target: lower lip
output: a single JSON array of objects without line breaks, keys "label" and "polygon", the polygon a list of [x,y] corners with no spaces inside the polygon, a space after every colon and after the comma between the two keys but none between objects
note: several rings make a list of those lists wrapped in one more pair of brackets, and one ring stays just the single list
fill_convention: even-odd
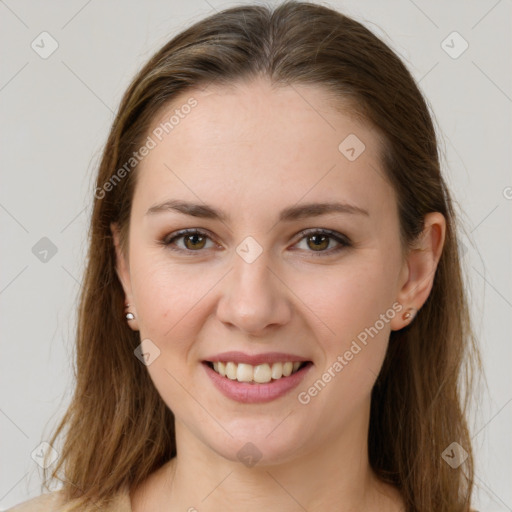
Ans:
[{"label": "lower lip", "polygon": [[243,403],[260,403],[269,402],[283,396],[297,386],[302,381],[306,374],[313,365],[309,363],[294,374],[263,384],[239,382],[222,376],[216,372],[205,363],[203,363],[204,368],[216,387],[227,397],[233,400]]}]

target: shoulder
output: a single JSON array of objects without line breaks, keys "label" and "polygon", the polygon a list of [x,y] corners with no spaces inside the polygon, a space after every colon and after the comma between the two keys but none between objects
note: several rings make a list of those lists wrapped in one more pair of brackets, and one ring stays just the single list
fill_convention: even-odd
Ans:
[{"label": "shoulder", "polygon": [[56,512],[58,512],[60,506],[64,505],[64,500],[62,491],[53,491],[25,501],[7,510],[7,512],[45,512],[49,510]]},{"label": "shoulder", "polygon": [[[7,510],[6,512],[66,512],[73,503],[65,500],[63,491],[59,490],[44,494],[21,503]],[[131,504],[130,500],[129,487],[125,485],[113,498],[109,505],[103,512],[132,512]],[[97,507],[92,508],[96,511]],[[90,507],[86,507],[88,511]]]}]

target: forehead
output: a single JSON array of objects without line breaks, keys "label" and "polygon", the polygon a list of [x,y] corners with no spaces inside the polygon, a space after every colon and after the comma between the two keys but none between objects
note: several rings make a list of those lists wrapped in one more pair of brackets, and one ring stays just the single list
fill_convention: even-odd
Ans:
[{"label": "forehead", "polygon": [[330,93],[319,86],[301,85],[273,87],[263,79],[230,86],[214,86],[186,91],[175,98],[172,103],[158,114],[147,134],[155,145],[140,163],[134,204],[149,207],[153,203],[173,197],[222,205],[226,201],[243,204],[252,211],[271,208],[274,204],[281,209],[283,201],[290,204],[301,201],[349,199],[363,201],[361,207],[371,209],[371,205],[390,198],[392,194],[380,163],[381,141],[378,132],[349,112],[339,112]]}]

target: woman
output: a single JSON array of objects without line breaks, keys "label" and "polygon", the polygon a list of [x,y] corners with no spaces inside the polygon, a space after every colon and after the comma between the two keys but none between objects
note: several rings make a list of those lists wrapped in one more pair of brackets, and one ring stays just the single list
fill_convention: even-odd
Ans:
[{"label": "woman", "polygon": [[227,9],[193,25],[166,44],[137,75],[125,95],[107,141],[97,179],[88,263],[79,312],[75,395],[50,444],[65,430],[64,443],[50,479],[61,479],[64,488],[44,495],[11,510],[199,511],[242,510],[430,511],[443,512],[470,511],[474,461],[458,379],[479,360],[470,325],[457,251],[456,220],[439,164],[436,136],[427,105],[409,72],[393,51],[359,23],[324,6],[289,1],[275,8],[248,6]]}]

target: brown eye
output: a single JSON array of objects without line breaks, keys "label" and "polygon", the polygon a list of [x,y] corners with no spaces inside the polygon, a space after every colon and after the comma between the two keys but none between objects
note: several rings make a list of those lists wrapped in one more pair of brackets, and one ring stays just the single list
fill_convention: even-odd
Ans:
[{"label": "brown eye", "polygon": [[308,246],[315,250],[321,250],[326,249],[329,245],[329,237],[324,235],[312,235],[307,237],[308,241],[312,241],[312,245],[308,243]]},{"label": "brown eye", "polygon": [[[211,240],[207,233],[201,231],[196,229],[187,229],[178,232],[174,235],[163,240],[163,244],[171,250],[185,253],[200,252],[204,249],[208,240]],[[181,246],[177,243],[183,238],[183,245]]]},{"label": "brown eye", "polygon": [[[315,253],[314,256],[329,256],[351,246],[350,240],[345,236],[334,231],[328,230],[311,229],[301,233],[303,235],[299,242],[306,239],[306,246],[305,250],[310,253]],[[206,243],[209,241],[213,242],[211,238],[207,233],[197,229],[187,229],[178,232],[162,241],[163,245],[174,251],[180,252],[185,254],[200,253],[206,248]],[[333,240],[338,246],[329,248]],[[178,243],[183,238],[183,246],[180,247]]]},{"label": "brown eye", "polygon": [[[315,253],[314,256],[328,256],[337,253],[343,249],[351,246],[350,240],[345,236],[340,233],[334,231],[322,229],[311,229],[301,233],[303,236],[299,243],[306,239],[306,251],[310,253]],[[333,240],[337,246],[327,249]]]},{"label": "brown eye", "polygon": [[183,237],[184,239],[185,246],[189,249],[193,250],[196,249],[201,249],[205,246],[206,237],[203,236],[198,234],[191,234]]}]

